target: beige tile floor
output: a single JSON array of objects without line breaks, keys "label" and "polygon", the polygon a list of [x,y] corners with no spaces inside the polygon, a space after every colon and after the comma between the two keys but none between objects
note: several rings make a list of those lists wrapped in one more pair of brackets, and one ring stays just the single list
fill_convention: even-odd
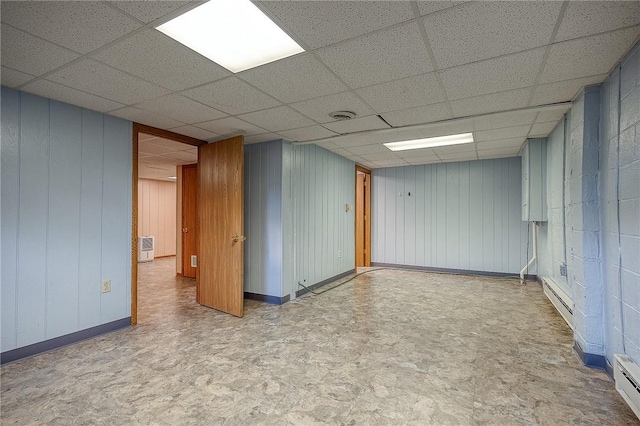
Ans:
[{"label": "beige tile floor", "polygon": [[402,424],[425,425],[607,424],[612,425],[639,424],[637,419],[621,399],[604,373],[583,367],[573,353],[571,333],[547,301],[536,283],[523,286],[514,281],[387,270],[372,272],[319,296],[308,295],[280,307],[246,300],[246,317],[239,319],[204,308],[194,302],[194,281],[173,276],[173,258],[140,265],[140,325],[1,367],[1,424],[235,424],[343,424],[347,425]]}]

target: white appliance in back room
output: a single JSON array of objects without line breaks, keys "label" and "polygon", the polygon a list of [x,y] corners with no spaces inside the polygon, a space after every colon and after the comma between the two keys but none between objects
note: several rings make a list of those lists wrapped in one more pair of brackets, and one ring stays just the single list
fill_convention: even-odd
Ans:
[{"label": "white appliance in back room", "polygon": [[145,262],[149,262],[154,260],[154,236],[140,236],[138,240],[138,262],[140,263]]}]

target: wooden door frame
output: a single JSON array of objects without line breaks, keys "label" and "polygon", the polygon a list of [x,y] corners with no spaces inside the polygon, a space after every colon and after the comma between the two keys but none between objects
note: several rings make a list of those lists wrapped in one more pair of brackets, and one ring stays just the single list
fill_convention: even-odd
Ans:
[{"label": "wooden door frame", "polygon": [[[371,184],[372,186],[371,177],[371,170],[365,168],[356,164],[355,170],[356,180],[355,178],[356,192],[357,194],[357,174],[360,172],[367,175],[366,184],[364,192],[365,208],[364,214],[365,216],[365,223],[364,227],[365,231],[365,238],[364,247],[365,253],[364,260],[365,266],[371,266]],[[356,252],[355,260],[356,258],[356,269],[357,267],[357,260],[358,256]],[[356,221],[358,215],[354,215]]]},{"label": "wooden door frame", "polygon": [[207,142],[198,139],[139,123],[133,122],[132,129],[133,136],[132,145],[132,223],[131,246],[131,325],[137,325],[137,301],[138,291],[137,287],[138,263],[137,253],[138,225],[138,155],[139,133],[143,133],[163,138],[190,145],[197,146],[207,144]]},{"label": "wooden door frame", "polygon": [[[182,276],[184,276],[185,268],[185,243],[184,222],[185,202],[185,183],[184,172],[185,168],[196,168],[196,186],[195,190],[197,196],[197,163],[193,164],[183,165],[181,172],[182,174],[181,178],[182,192],[181,207],[182,211],[181,236],[181,248],[182,246],[181,258],[180,260],[182,264]],[[197,247],[197,232],[196,234],[196,249]],[[197,213],[197,207],[196,209],[196,215]],[[197,224],[197,218],[196,221]]]}]

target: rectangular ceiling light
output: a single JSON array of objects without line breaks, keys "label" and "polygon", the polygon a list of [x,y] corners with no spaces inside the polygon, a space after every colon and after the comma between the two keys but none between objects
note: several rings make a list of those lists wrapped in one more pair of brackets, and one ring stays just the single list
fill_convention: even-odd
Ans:
[{"label": "rectangular ceiling light", "polygon": [[195,8],[157,27],[158,30],[211,60],[235,73],[297,54],[305,51],[300,46],[253,4],[248,0],[213,0]]},{"label": "rectangular ceiling light", "polygon": [[384,143],[387,148],[393,151],[399,151],[415,149],[438,147],[443,146],[469,143],[473,143],[474,141],[472,133],[460,134],[443,136],[420,139],[403,141],[398,142]]}]

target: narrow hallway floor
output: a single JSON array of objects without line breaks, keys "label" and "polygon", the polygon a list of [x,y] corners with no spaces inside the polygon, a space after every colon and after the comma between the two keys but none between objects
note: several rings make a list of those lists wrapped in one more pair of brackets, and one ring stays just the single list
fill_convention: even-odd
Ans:
[{"label": "narrow hallway floor", "polygon": [[522,286],[515,280],[433,274],[414,271],[381,270],[369,273],[320,296],[307,295],[280,306],[245,300],[245,318],[236,318],[197,305],[194,281],[173,275],[174,257],[141,265],[139,325],[1,367],[1,424],[262,424],[365,424],[462,425],[493,424],[590,424],[631,425],[640,424],[603,372],[583,367],[573,352],[571,332],[546,299],[537,282]]}]

